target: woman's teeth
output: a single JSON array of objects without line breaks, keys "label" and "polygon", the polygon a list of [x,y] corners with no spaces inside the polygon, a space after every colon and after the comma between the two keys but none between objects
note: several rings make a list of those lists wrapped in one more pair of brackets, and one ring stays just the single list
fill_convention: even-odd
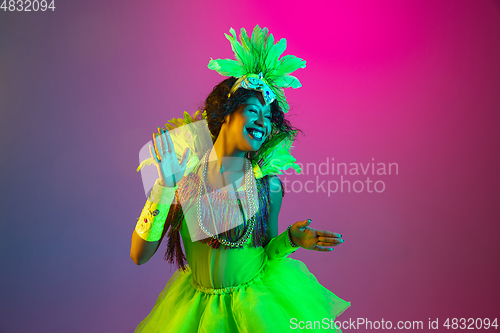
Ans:
[{"label": "woman's teeth", "polygon": [[263,134],[261,132],[253,130],[249,129],[251,130],[248,130],[248,132],[252,138],[258,141],[261,141],[263,136]]}]

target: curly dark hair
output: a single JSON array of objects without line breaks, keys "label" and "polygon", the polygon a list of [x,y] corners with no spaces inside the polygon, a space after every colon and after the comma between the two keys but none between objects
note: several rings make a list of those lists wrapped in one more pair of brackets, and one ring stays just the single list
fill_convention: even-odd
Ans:
[{"label": "curly dark hair", "polygon": [[[226,116],[236,111],[237,107],[247,101],[247,99],[253,96],[257,97],[261,92],[240,88],[229,97],[227,97],[237,78],[233,77],[229,77],[216,85],[205,101],[204,109],[206,113],[208,127],[215,141],[219,134],[222,125],[225,121]],[[271,114],[272,131],[261,146],[265,146],[267,141],[275,135],[280,134],[286,137],[295,137],[299,131],[303,134],[303,132],[291,125],[290,121],[285,118],[285,114],[279,104],[277,99],[270,104]]]}]

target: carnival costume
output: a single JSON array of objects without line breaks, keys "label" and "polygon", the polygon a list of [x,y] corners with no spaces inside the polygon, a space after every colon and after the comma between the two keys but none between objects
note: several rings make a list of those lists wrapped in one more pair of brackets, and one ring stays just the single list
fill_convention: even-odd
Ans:
[{"label": "carnival costume", "polygon": [[[150,314],[138,326],[134,332],[275,332],[302,331],[297,326],[301,321],[305,332],[315,331],[305,327],[305,322],[333,320],[351,305],[321,285],[303,262],[287,257],[299,248],[292,240],[288,229],[264,245],[270,206],[270,178],[293,166],[297,173],[301,171],[290,152],[294,135],[287,137],[273,130],[259,150],[245,159],[244,183],[240,189],[223,191],[210,184],[206,179],[210,146],[200,130],[206,127],[206,114],[199,111],[192,116],[185,112],[184,119],[173,119],[166,125],[172,137],[178,159],[185,146],[191,149],[184,176],[174,187],[163,187],[156,181],[136,226],[136,233],[146,241],[157,241],[161,238],[165,221],[171,221],[167,235],[168,241],[165,259],[180,266],[174,273],[159,296]],[[284,112],[289,111],[283,89],[287,87],[300,88],[299,80],[289,74],[297,69],[305,67],[305,61],[290,55],[279,59],[286,47],[286,40],[282,39],[276,44],[266,28],[261,29],[256,26],[250,39],[242,28],[239,43],[232,27],[227,37],[230,41],[237,60],[225,59],[211,60],[208,67],[224,75],[238,78],[229,95],[240,88],[261,91],[267,105],[276,99]],[[209,220],[226,223],[223,232],[209,230]],[[197,221],[199,227],[196,231],[206,236],[196,238],[187,221]],[[137,170],[152,163],[152,158],[142,162]],[[239,219],[243,221],[235,226],[229,222]],[[213,206],[225,208],[213,210]],[[181,238],[185,253],[181,248]],[[325,331],[317,326],[317,331]]]}]

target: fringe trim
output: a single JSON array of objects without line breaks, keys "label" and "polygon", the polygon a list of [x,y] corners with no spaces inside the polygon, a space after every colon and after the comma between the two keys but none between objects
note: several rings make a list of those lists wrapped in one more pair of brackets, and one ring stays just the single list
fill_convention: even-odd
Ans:
[{"label": "fringe trim", "polygon": [[188,270],[187,261],[186,257],[182,250],[181,243],[180,227],[184,218],[182,207],[179,200],[179,194],[177,189],[176,192],[176,197],[174,202],[171,206],[167,220],[170,218],[171,222],[168,232],[167,239],[167,249],[165,253],[164,258],[168,263],[175,264],[180,270],[184,271]]}]

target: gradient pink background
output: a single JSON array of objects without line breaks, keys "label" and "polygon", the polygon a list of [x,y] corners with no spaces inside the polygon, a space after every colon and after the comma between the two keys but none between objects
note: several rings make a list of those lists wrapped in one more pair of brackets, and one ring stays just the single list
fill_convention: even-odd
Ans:
[{"label": "gradient pink background", "polygon": [[[131,332],[148,313],[174,269],[162,261],[165,243],[148,263],[137,267],[129,257],[131,235],[146,198],[137,168],[139,151],[158,126],[186,111],[194,112],[222,76],[206,68],[210,58],[232,57],[230,46],[223,34],[231,27],[252,29],[257,24],[268,27],[276,38],[288,38],[287,53],[307,59],[307,68],[296,72],[304,87],[286,92],[292,108],[290,120],[307,134],[297,140],[293,154],[302,163],[323,163],[327,158],[346,163],[399,163],[399,175],[372,177],[387,184],[384,193],[291,193],[286,194],[280,216],[280,231],[292,222],[312,218],[312,226],[344,234],[345,243],[330,254],[301,250],[291,256],[304,262],[322,284],[353,305],[338,319],[401,320],[422,320],[427,328],[428,318],[494,318],[500,315],[499,216],[500,4],[497,0],[465,1],[261,1],[160,1],[150,2],[112,1],[56,2],[56,12],[0,13],[0,183],[1,189],[0,332]],[[285,176],[290,181],[315,180],[313,175]],[[334,175],[324,175],[322,181],[339,179]]]}]

